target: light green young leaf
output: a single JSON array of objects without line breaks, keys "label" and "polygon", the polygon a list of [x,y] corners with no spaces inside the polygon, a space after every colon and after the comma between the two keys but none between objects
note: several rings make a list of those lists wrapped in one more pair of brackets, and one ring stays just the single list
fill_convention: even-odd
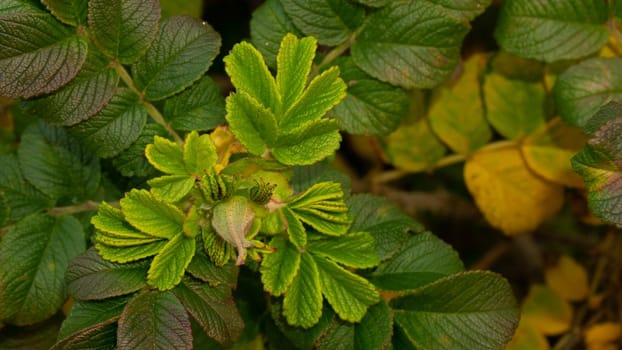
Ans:
[{"label": "light green young leaf", "polygon": [[288,111],[296,101],[298,101],[306,85],[317,46],[316,40],[312,37],[307,37],[299,40],[295,35],[289,33],[282,39],[281,44],[277,57],[277,64],[276,85],[281,101],[282,111]]},{"label": "light green young leaf", "polygon": [[186,268],[189,264],[195,252],[195,238],[189,238],[182,234],[178,234],[169,241],[155,257],[152,262],[147,275],[147,280],[148,284],[162,290],[166,290],[171,289],[180,282]]},{"label": "light green young leaf", "polygon": [[183,226],[183,232],[185,236],[189,238],[193,238],[199,235],[201,227],[200,225],[203,218],[203,213],[197,209],[197,205],[195,204],[190,207],[187,211],[185,216],[185,220]]},{"label": "light green young leaf", "polygon": [[[279,122],[279,130],[284,133],[288,133],[302,126],[319,119],[342,100],[346,95],[346,85],[339,76],[339,67],[332,67],[314,78],[299,98],[296,96],[289,97],[293,101],[283,101],[291,103],[295,101],[291,108],[285,109],[286,105],[283,105],[283,115]],[[288,40],[286,36],[284,43]]]},{"label": "light green young leaf", "polygon": [[390,305],[394,310],[397,325],[417,348],[438,348],[467,349],[500,348],[510,340],[518,323],[519,311],[509,283],[499,275],[490,272],[472,271],[449,276],[423,287],[405,296],[392,299]]},{"label": "light green young leaf", "polygon": [[163,247],[169,242],[166,240],[159,240],[154,242],[131,246],[117,247],[110,246],[100,243],[95,244],[99,254],[105,259],[112,262],[121,263],[127,263],[143,259],[155,255],[163,249]]},{"label": "light green young leaf", "polygon": [[332,163],[323,162],[308,166],[294,167],[292,176],[289,184],[295,193],[302,192],[317,183],[331,181],[341,184],[345,198],[350,197],[351,190],[350,177],[336,168]]},{"label": "light green young leaf", "polygon": [[276,68],[276,59],[282,39],[286,34],[291,33],[297,36],[301,36],[300,32],[294,25],[285,12],[279,0],[267,0],[256,9],[253,13],[250,22],[250,29],[251,41],[256,48],[261,52],[267,64],[271,68]]},{"label": "light green young leaf", "polygon": [[322,182],[314,185],[289,203],[288,207],[293,213],[297,219],[311,226],[318,231],[327,235],[334,236],[340,236],[346,234],[351,223],[351,218],[348,214],[348,210],[343,198],[343,192],[339,183],[331,182]]},{"label": "light green young leaf", "polygon": [[189,317],[179,300],[171,292],[145,291],[132,298],[125,307],[118,322],[117,345],[119,350],[141,350],[168,349],[188,350],[192,349],[192,335]]},{"label": "light green young leaf", "polygon": [[8,3],[9,9],[0,7],[0,32],[5,33],[0,38],[0,71],[0,95],[12,97],[22,97],[26,98],[51,92],[56,90],[70,81],[76,76],[87,57],[87,42],[81,37],[72,34],[49,14],[40,10],[35,7],[22,4],[14,4]]},{"label": "light green young leaf", "polygon": [[409,89],[416,88],[430,88],[440,84],[452,73],[459,59],[462,40],[469,29],[468,23],[448,16],[445,9],[426,1],[393,1],[386,6],[370,14],[366,24],[350,49],[355,63],[368,74],[380,80]]},{"label": "light green young leaf", "polygon": [[171,122],[171,126],[178,130],[189,131],[193,130],[202,131],[212,130],[217,126],[224,123],[225,109],[225,103],[219,87],[209,76],[205,76],[185,91],[166,100],[163,110],[164,117]]},{"label": "light green young leaf", "polygon": [[70,132],[80,140],[83,144],[88,145],[99,157],[106,158],[113,157],[129,147],[139,136],[147,121],[147,111],[143,104],[139,103],[139,97],[129,90],[124,89],[117,92],[117,93],[104,108],[91,118],[76,125],[70,129]]},{"label": "light green young leaf", "polygon": [[64,282],[65,271],[70,261],[86,249],[85,237],[81,224],[74,218],[70,216],[64,216],[56,218],[41,214],[34,214],[23,219],[13,226],[3,235],[0,247],[0,266],[5,267],[0,270],[0,305],[0,320],[21,326],[37,323],[54,315],[64,302],[66,297],[66,286]]},{"label": "light green young leaf", "polygon": [[242,196],[234,196],[229,199],[220,203],[213,209],[212,218],[212,226],[218,235],[227,242],[237,249],[238,253],[236,264],[239,265],[243,264],[246,256],[246,248],[254,246],[251,242],[247,240],[245,236],[249,231],[255,219],[255,214],[248,199]]},{"label": "light green young leaf", "polygon": [[488,121],[500,134],[509,139],[515,139],[523,137],[546,125],[545,108],[546,93],[540,82],[528,82],[516,80],[510,80],[498,74],[493,73],[486,76],[483,91]]},{"label": "light green young leaf", "polygon": [[18,157],[23,175],[31,183],[42,192],[54,199],[67,198],[74,200],[89,198],[98,188],[101,175],[99,161],[95,155],[87,150],[74,138],[66,132],[63,128],[51,126],[42,122],[35,122],[25,129],[21,137],[21,142],[18,149]]},{"label": "light green young leaf", "polygon": [[366,232],[355,232],[337,238],[313,240],[309,242],[308,249],[312,254],[326,258],[338,263],[351,267],[358,268],[368,268],[376,266],[380,263],[375,250],[375,241],[373,237]]},{"label": "light green young leaf", "polygon": [[285,11],[297,28],[307,35],[317,38],[318,42],[323,45],[336,46],[346,41],[349,37],[362,23],[365,16],[365,12],[364,8],[345,0],[280,0]]},{"label": "light green young leaf", "polygon": [[327,119],[318,119],[291,131],[289,134],[281,134],[276,141],[273,151],[273,156],[281,163],[287,165],[309,165],[317,162],[333,154],[339,147],[341,140],[341,135],[339,134],[336,121]]},{"label": "light green young leaf", "polygon": [[195,178],[185,175],[170,175],[159,177],[148,180],[148,183],[151,188],[151,192],[159,199],[170,203],[177,202],[189,193],[192,189],[195,183]]},{"label": "light green young leaf", "polygon": [[380,301],[378,293],[373,285],[363,278],[347,270],[328,260],[319,257],[314,259],[318,267],[322,293],[338,315],[344,320],[352,322],[360,322],[367,311],[368,307]]},{"label": "light green young leaf", "polygon": [[137,230],[126,222],[120,209],[118,209],[111,206],[105,202],[103,202],[99,205],[97,214],[91,218],[91,224],[98,230],[104,232],[113,237],[137,239],[138,238],[153,238],[153,237]]},{"label": "light green young leaf", "polygon": [[94,238],[96,242],[112,247],[129,247],[160,241],[161,238],[151,236],[137,237],[118,236],[104,232],[99,231],[95,233]]},{"label": "light green young leaf", "polygon": [[[189,17],[171,17],[161,23],[158,35],[143,57],[133,65],[132,72],[137,88],[144,92],[146,98],[152,100],[159,100],[173,95],[183,90],[202,77],[209,67],[220,49],[221,41],[220,36],[210,25]],[[179,70],[182,65],[185,69]]]},{"label": "light green young leaf", "polygon": [[88,8],[88,20],[91,35],[95,43],[107,56],[124,64],[131,64],[141,57],[150,46],[158,31],[158,23],[160,19],[160,2],[156,0],[120,0],[116,1],[102,0],[90,0]]},{"label": "light green young leaf", "polygon": [[25,216],[53,206],[53,201],[25,180],[20,169],[17,157],[13,155],[0,156],[0,193],[2,193],[8,207],[11,220],[18,220]]},{"label": "light green young leaf", "polygon": [[23,102],[29,113],[42,117],[51,123],[66,125],[73,125],[92,116],[101,110],[112,98],[117,88],[119,77],[115,69],[110,66],[110,62],[92,46],[88,53],[86,61],[77,76],[65,86],[52,94]]},{"label": "light green young leaf", "polygon": [[184,215],[182,211],[173,205],[163,202],[155,198],[152,194],[145,190],[132,189],[124,198],[120,200],[121,209],[125,219],[133,226],[146,233],[159,238],[171,239],[182,232],[182,227],[184,220]]},{"label": "light green young leaf", "polygon": [[243,90],[230,95],[226,100],[226,107],[227,113],[226,118],[232,132],[241,143],[252,153],[256,155],[260,155],[264,153],[268,145],[273,143],[276,137],[277,123],[274,113],[267,108],[263,106],[253,97]]},{"label": "light green young leaf", "polygon": [[287,225],[287,234],[290,241],[296,248],[302,249],[306,248],[307,242],[307,235],[306,230],[301,222],[292,211],[292,210],[286,207],[282,209],[283,216],[286,221]]},{"label": "light green young leaf", "polygon": [[296,248],[281,236],[276,236],[270,242],[270,246],[276,250],[270,254],[266,254],[262,260],[260,269],[262,282],[266,291],[275,296],[280,296],[288,289],[298,272],[300,267],[301,255]]},{"label": "light green young leaf", "polygon": [[258,101],[262,105],[270,111],[275,114],[279,113],[281,104],[279,94],[276,85],[276,81],[268,69],[260,52],[249,43],[243,42],[235,45],[229,54],[223,60],[225,64],[225,70],[230,77],[233,85],[240,92],[244,92]]},{"label": "light green young leaf", "polygon": [[147,123],[143,129],[138,139],[125,150],[112,160],[112,163],[117,170],[124,176],[129,177],[138,176],[136,177],[156,176],[157,172],[148,161],[145,156],[145,148],[154,142],[154,136],[165,137],[167,134],[165,129],[157,123]]},{"label": "light green young leaf", "polygon": [[287,321],[290,325],[299,326],[305,328],[310,328],[318,322],[322,314],[322,291],[320,285],[320,279],[318,267],[313,258],[307,253],[301,255],[300,265],[299,270],[285,294],[283,302],[283,313]]},{"label": "light green young leaf", "polygon": [[495,33],[495,37],[503,49],[522,57],[535,59],[550,62],[565,59],[574,59],[583,57],[597,51],[607,42],[608,32],[605,23],[608,18],[608,3],[597,0],[571,0],[560,2],[553,0],[545,0],[535,4],[529,0],[513,0],[504,2],[501,11]]},{"label": "light green young leaf", "polygon": [[157,169],[165,173],[175,175],[188,175],[183,157],[183,152],[179,145],[172,141],[157,135],[153,139],[153,143],[146,146],[145,151],[145,155],[150,163]]},{"label": "light green young leaf", "polygon": [[565,122],[573,126],[584,127],[593,115],[604,105],[611,101],[622,102],[622,58],[592,58],[570,67],[557,78],[554,88],[555,103],[560,115]]},{"label": "light green young leaf", "polygon": [[199,176],[207,174],[210,169],[215,165],[218,159],[217,151],[213,141],[209,134],[198,135],[197,131],[192,131],[186,136],[183,153],[183,159],[187,172],[195,176]]},{"label": "light green young leaf", "polygon": [[86,24],[88,2],[81,0],[43,0],[41,1],[54,16],[64,23],[74,26]]}]

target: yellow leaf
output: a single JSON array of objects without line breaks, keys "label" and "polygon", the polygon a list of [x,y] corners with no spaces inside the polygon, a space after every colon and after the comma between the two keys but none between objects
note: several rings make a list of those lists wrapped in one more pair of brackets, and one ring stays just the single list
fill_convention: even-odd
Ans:
[{"label": "yellow leaf", "polygon": [[573,310],[570,304],[546,286],[540,285],[532,285],[528,294],[522,306],[522,318],[530,323],[540,332],[546,335],[554,335],[562,333],[569,329],[573,315]]},{"label": "yellow leaf", "polygon": [[518,149],[514,145],[501,148],[480,150],[467,160],[464,170],[465,182],[477,205],[491,225],[509,235],[523,234],[534,230],[545,220],[557,212],[563,203],[563,188],[540,178],[532,173],[525,164]]},{"label": "yellow leaf", "polygon": [[527,319],[521,319],[517,329],[513,336],[512,340],[506,346],[505,350],[549,350],[550,348],[549,344],[545,336],[538,331]]},{"label": "yellow leaf", "polygon": [[602,323],[596,324],[588,328],[585,332],[585,342],[588,348],[601,344],[612,343],[618,341],[622,336],[622,324],[619,323],[609,322]]},{"label": "yellow leaf", "polygon": [[545,179],[558,184],[578,188],[584,188],[583,178],[572,169],[570,160],[578,151],[582,149],[587,139],[585,135],[577,128],[567,125],[558,117],[549,122],[546,127],[535,132],[526,138],[521,148],[525,160],[530,169]]},{"label": "yellow leaf", "polygon": [[416,172],[433,168],[437,161],[442,158],[446,150],[444,146],[432,132],[425,119],[420,119],[410,124],[403,124],[397,130],[386,137],[386,152],[388,157],[393,165],[398,168],[409,171]]},{"label": "yellow leaf", "polygon": [[548,286],[562,298],[569,301],[578,301],[587,297],[589,292],[589,285],[587,273],[585,268],[569,257],[563,255],[558,261],[556,266],[546,269],[545,274],[545,279]]}]

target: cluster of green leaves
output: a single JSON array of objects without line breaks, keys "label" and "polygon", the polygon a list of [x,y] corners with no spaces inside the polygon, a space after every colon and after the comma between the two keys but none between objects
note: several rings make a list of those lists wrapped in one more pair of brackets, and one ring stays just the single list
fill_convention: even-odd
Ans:
[{"label": "cluster of green leaves", "polygon": [[[254,339],[262,331],[270,343],[302,348],[450,348],[498,348],[509,340],[518,322],[518,309],[507,281],[494,273],[465,270],[455,251],[383,199],[369,195],[350,195],[347,177],[321,161],[335,153],[341,140],[340,128],[354,133],[385,134],[396,128],[409,103],[405,88],[430,88],[446,79],[458,63],[461,43],[472,19],[488,5],[488,1],[469,1],[457,8],[441,0],[411,1],[266,1],[252,17],[252,43],[238,43],[223,61],[236,91],[223,99],[216,84],[205,74],[220,49],[220,36],[208,25],[190,17],[162,18],[158,0],[57,1],[6,0],[0,6],[0,95],[21,99],[19,111],[36,119],[21,134],[16,153],[0,156],[0,265],[12,267],[0,269],[0,323],[35,327],[54,316],[71,295],[69,312],[56,333],[55,349],[102,348],[220,348]],[[243,298],[254,283],[237,276],[249,273],[269,299],[264,309]],[[318,64],[315,59],[318,44],[336,47]],[[336,58],[350,47],[351,57]],[[228,127],[205,133],[226,122]]]}]

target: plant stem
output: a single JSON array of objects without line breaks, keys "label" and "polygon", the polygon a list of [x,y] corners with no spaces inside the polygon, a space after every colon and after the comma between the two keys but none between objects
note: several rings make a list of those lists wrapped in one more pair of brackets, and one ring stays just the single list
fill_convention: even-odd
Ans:
[{"label": "plant stem", "polygon": [[322,61],[319,66],[321,67],[329,64],[342,55],[346,51],[347,51],[354,42],[356,37],[356,33],[352,33],[348,39],[343,43],[339,45],[334,48],[326,55]]},{"label": "plant stem", "polygon": [[73,206],[57,207],[48,209],[47,213],[54,216],[58,216],[75,214],[83,212],[94,211],[98,209],[100,203],[94,201],[88,200],[84,202]]}]

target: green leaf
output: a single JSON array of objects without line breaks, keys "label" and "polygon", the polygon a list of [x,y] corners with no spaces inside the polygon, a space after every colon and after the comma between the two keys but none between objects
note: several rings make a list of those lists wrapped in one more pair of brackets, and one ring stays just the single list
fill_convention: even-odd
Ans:
[{"label": "green leaf", "polygon": [[42,2],[54,16],[64,23],[74,26],[86,24],[88,2],[81,0],[42,0]]},{"label": "green leaf", "polygon": [[158,124],[152,123],[147,123],[143,129],[138,139],[125,150],[112,160],[113,164],[120,173],[124,176],[130,177],[135,176],[144,177],[150,175],[155,175],[156,171],[149,163],[145,156],[145,147],[154,142],[154,136],[165,137],[167,134],[164,128]]},{"label": "green leaf", "polygon": [[622,59],[618,58],[607,59],[603,58],[592,58],[571,67],[559,76],[555,83],[554,94],[556,106],[562,119],[569,124],[580,127],[585,126],[589,119],[604,105],[611,101],[622,102]]},{"label": "green leaf", "polygon": [[281,302],[275,298],[273,298],[269,308],[271,313],[272,319],[278,328],[286,338],[296,346],[301,349],[312,349],[321,336],[326,332],[327,328],[331,323],[334,318],[334,311],[330,308],[323,308],[321,317],[318,322],[313,327],[305,329],[300,327],[295,327],[288,324],[287,323],[283,315],[283,306]]},{"label": "green leaf", "polygon": [[[275,114],[279,112],[280,100],[275,80],[265,63],[265,62],[259,51],[249,43],[242,42],[235,45],[229,54],[223,60],[225,64],[225,70],[230,77],[233,85],[240,92],[244,92],[254,99],[265,108]],[[229,107],[227,109],[229,114]]]},{"label": "green leaf", "polygon": [[49,14],[30,6],[19,5],[6,11],[0,10],[0,32],[5,34],[0,37],[0,47],[4,48],[0,52],[0,95],[12,97],[22,97],[26,98],[52,92],[71,81],[80,70],[87,56],[87,42],[80,37],[71,34]]},{"label": "green leaf", "polygon": [[218,156],[215,144],[209,134],[206,134],[199,136],[196,131],[192,131],[186,136],[183,153],[183,158],[186,169],[188,173],[197,176],[205,175],[216,163],[218,159]]},{"label": "green leaf", "polygon": [[195,252],[195,244],[196,242],[194,238],[189,238],[182,234],[178,234],[169,241],[156,256],[150,266],[147,277],[148,284],[162,290],[166,290],[171,289],[180,282],[186,268],[189,264]]},{"label": "green leaf", "polygon": [[409,231],[418,232],[424,231],[422,225],[409,216],[405,214],[398,208],[396,204],[383,197],[376,196],[369,194],[355,194],[347,200],[347,205],[353,218],[353,222],[350,229],[352,232],[363,231],[367,232],[375,238],[376,242],[376,253],[382,262],[391,257],[401,249],[407,240]]},{"label": "green leaf", "polygon": [[209,336],[225,346],[233,344],[241,335],[244,325],[242,319],[232,298],[230,289],[226,286],[213,287],[208,284],[199,282],[185,277],[181,283],[172,291],[179,299],[184,306],[187,312],[200,324],[204,332]]},{"label": "green leaf", "polygon": [[227,112],[226,119],[232,132],[241,143],[252,153],[256,155],[262,155],[265,151],[268,145],[272,143],[276,139],[277,122],[274,113],[267,108],[263,106],[252,96],[242,90],[238,92],[230,95],[226,100],[226,108]]},{"label": "green leaf", "polygon": [[0,191],[0,227],[5,225],[5,223],[9,220],[11,209],[9,206],[5,195],[4,192]]},{"label": "green leaf", "polygon": [[144,151],[147,158],[152,165],[157,169],[167,174],[180,175],[188,175],[183,157],[183,152],[180,146],[174,142],[161,136],[155,136],[153,139],[153,143],[147,146]]},{"label": "green leaf", "polygon": [[184,219],[184,214],[177,207],[159,200],[147,191],[134,189],[119,201],[125,219],[133,226],[142,231],[155,237],[170,239],[182,232],[182,227]]},{"label": "green leaf", "polygon": [[169,175],[165,176],[159,177],[148,180],[148,183],[154,196],[163,201],[171,203],[178,201],[187,195],[192,189],[195,183],[195,178],[185,175]]},{"label": "green leaf", "polygon": [[346,41],[349,37],[362,23],[365,16],[364,8],[354,4],[346,0],[313,0],[309,1],[299,0],[280,0],[285,11],[297,28],[298,28],[305,34],[317,38],[318,42],[323,45],[336,46]]},{"label": "green leaf", "polygon": [[87,329],[83,333],[79,333],[74,336],[66,338],[61,342],[56,344],[51,350],[79,350],[87,348],[106,349],[115,349],[117,341],[117,325],[113,321],[102,325]]},{"label": "green leaf", "polygon": [[151,349],[192,349],[192,335],[189,317],[180,302],[171,292],[146,291],[136,296],[129,301],[120,317],[117,335],[118,339],[117,344],[119,350],[131,349],[136,350]]},{"label": "green leaf", "polygon": [[448,15],[455,17],[462,20],[471,21],[476,17],[484,12],[489,5],[491,4],[492,0],[461,0],[457,1],[453,0],[429,0],[433,3],[444,8]]},{"label": "green leaf", "polygon": [[173,95],[183,90],[202,77],[209,67],[220,49],[221,41],[220,36],[207,24],[189,17],[171,17],[161,23],[158,35],[143,57],[132,66],[132,73],[137,88],[144,92],[145,98],[152,100],[159,100]]},{"label": "green leaf", "polygon": [[396,291],[414,289],[435,281],[443,277],[464,271],[464,267],[457,253],[448,245],[429,232],[423,232],[409,237],[400,251],[389,260],[378,267],[373,274],[371,280],[379,289]]},{"label": "green leaf", "polygon": [[595,0],[571,0],[561,3],[554,0],[547,0],[539,2],[536,7],[530,0],[511,0],[503,3],[495,33],[495,37],[503,49],[522,57],[535,59],[550,62],[565,59],[574,59],[583,57],[597,51],[607,42],[608,33],[605,23],[608,18],[608,6],[606,2]]},{"label": "green leaf", "polygon": [[99,300],[132,293],[145,287],[148,265],[144,262],[125,264],[118,264],[107,261],[97,254],[96,249],[92,248],[84,253],[72,260],[67,269],[65,276],[68,287],[69,294],[79,300]]},{"label": "green leaf", "polygon": [[254,245],[246,239],[246,235],[249,231],[255,219],[255,214],[247,198],[242,196],[234,196],[229,199],[215,206],[212,213],[212,226],[217,234],[228,243],[237,249],[238,253],[236,264],[239,265],[243,264],[246,256],[246,249]]},{"label": "green leaf", "polygon": [[430,88],[440,84],[452,73],[459,59],[462,40],[469,28],[467,23],[448,16],[446,10],[427,1],[394,1],[379,10],[370,14],[365,26],[352,46],[351,51],[354,62],[368,74],[380,80],[409,89],[416,88]]},{"label": "green leaf", "polygon": [[343,192],[340,184],[333,182],[322,182],[314,185],[298,196],[291,201],[288,206],[294,214],[297,219],[311,226],[318,231],[324,234],[332,236],[340,236],[346,234],[351,223],[351,218],[348,214],[348,209],[343,199]]},{"label": "green leaf", "polygon": [[454,151],[461,154],[470,154],[487,143],[492,138],[492,133],[485,118],[480,87],[480,74],[485,63],[484,57],[480,55],[474,55],[463,64],[463,73],[457,80],[435,90],[432,103],[428,113],[430,127],[439,138]]},{"label": "green leaf", "polygon": [[26,325],[33,324],[51,317],[64,303],[66,296],[66,289],[63,277],[70,260],[85,250],[85,239],[81,224],[74,217],[66,216],[55,218],[41,214],[34,214],[23,219],[12,227],[3,235],[0,247],[0,266],[11,267],[0,270],[0,283],[3,287],[0,291],[0,320],[7,321],[16,325]]},{"label": "green leaf", "polygon": [[158,241],[162,239],[156,237],[145,235],[141,237],[135,237],[119,236],[105,232],[95,232],[95,241],[99,243],[104,244],[111,247],[127,247],[150,243]]},{"label": "green leaf", "polygon": [[363,278],[347,270],[328,260],[321,258],[314,259],[318,267],[322,293],[338,315],[344,320],[352,322],[360,322],[367,311],[368,307],[379,301],[379,295],[374,286]]},{"label": "green leaf", "polygon": [[390,3],[391,0],[355,0],[355,2],[371,7],[383,7]]},{"label": "green leaf", "polygon": [[212,286],[223,284],[233,289],[237,285],[238,269],[235,265],[229,264],[219,267],[212,263],[207,255],[203,252],[202,247],[198,247],[202,249],[197,249],[193,258],[187,268],[186,271],[193,277],[208,283]]},{"label": "green leaf", "polygon": [[273,150],[273,154],[276,159],[283,164],[288,165],[309,165],[319,161],[335,153],[338,148],[341,141],[341,135],[339,134],[336,121],[327,119],[320,119],[293,130],[287,134],[281,134],[277,140]]},{"label": "green leaf", "polygon": [[322,291],[320,285],[320,279],[318,267],[312,257],[307,253],[301,255],[300,265],[299,270],[285,294],[283,302],[283,314],[290,325],[299,326],[305,328],[309,328],[315,325],[319,320],[322,314]]},{"label": "green leaf", "polygon": [[397,325],[417,348],[449,348],[456,349],[499,348],[510,340],[518,323],[519,311],[510,286],[507,281],[500,276],[489,272],[473,271],[450,276],[423,287],[405,296],[392,299],[390,305],[394,310]]},{"label": "green leaf", "polygon": [[301,255],[296,248],[281,236],[276,236],[270,242],[270,246],[274,248],[274,252],[269,254],[265,254],[260,266],[261,278],[265,290],[275,296],[279,296],[283,294],[292,283],[299,270],[301,261]]},{"label": "green leaf", "polygon": [[260,51],[269,67],[276,68],[276,59],[282,39],[286,34],[291,33],[297,36],[301,36],[299,31],[294,25],[291,20],[286,14],[279,0],[267,0],[256,9],[253,13],[250,22],[251,43]]},{"label": "green leaf", "polygon": [[51,94],[35,99],[25,101],[24,105],[28,112],[41,117],[52,123],[64,125],[73,125],[92,116],[98,112],[108,103],[115,93],[119,80],[119,76],[108,60],[92,48],[88,53],[85,63],[76,77],[65,86]]},{"label": "green leaf", "polygon": [[542,85],[539,81],[534,83],[516,80],[510,80],[498,74],[494,73],[486,76],[483,91],[488,121],[500,134],[509,139],[517,139],[525,136],[544,126],[546,122],[544,106],[545,106],[546,94]]},{"label": "green leaf", "polygon": [[[400,169],[413,172],[417,172],[434,168],[435,164],[443,157],[446,152],[446,148],[443,144],[432,131],[426,120],[422,118],[412,123],[404,123],[394,132],[385,137],[385,146],[386,152],[391,164]],[[412,147],[413,140],[417,140],[417,147]]]},{"label": "green leaf", "polygon": [[307,235],[306,230],[302,223],[293,212],[290,208],[284,207],[281,211],[287,225],[287,235],[290,241],[296,248],[301,249],[305,249],[307,245]]},{"label": "green leaf", "polygon": [[341,128],[352,134],[381,135],[393,131],[398,125],[401,117],[405,115],[408,109],[408,96],[404,90],[373,78],[358,68],[350,58],[344,58],[337,61],[341,72],[342,79],[347,82],[347,94],[344,100],[334,108],[331,112],[337,119]]},{"label": "green leaf", "polygon": [[202,131],[212,130],[217,126],[224,123],[225,109],[225,103],[219,87],[210,77],[204,76],[187,90],[166,100],[163,110],[164,117],[170,121],[173,128],[177,130],[189,131],[193,130]]},{"label": "green leaf", "polygon": [[160,2],[156,0],[123,0],[111,2],[107,0],[90,0],[88,8],[88,20],[91,36],[96,45],[107,56],[124,64],[129,64],[134,62],[144,54],[154,39],[158,31],[158,23],[160,19]]},{"label": "green leaf", "polygon": [[310,166],[301,166],[293,168],[293,174],[289,184],[295,192],[303,192],[316,183],[330,181],[340,183],[345,197],[349,196],[351,191],[350,178],[349,176],[339,170],[331,164],[327,163],[317,163]]},{"label": "green leaf", "polygon": [[2,193],[7,205],[10,210],[10,219],[14,221],[18,220],[28,215],[53,206],[53,201],[25,180],[20,169],[17,157],[13,155],[0,156],[0,193]]},{"label": "green leaf", "polygon": [[89,119],[78,124],[71,128],[70,132],[75,136],[84,144],[89,146],[99,157],[108,158],[115,156],[130,146],[139,136],[147,121],[147,111],[144,105],[139,102],[139,97],[129,90],[118,90],[118,92],[103,109],[94,116]]},{"label": "green leaf", "polygon": [[201,18],[203,11],[203,2],[200,0],[161,0],[162,14],[162,18],[166,18],[177,15],[184,15],[191,16],[197,18]]},{"label": "green leaf", "polygon": [[168,241],[164,240],[160,240],[152,242],[138,245],[119,247],[114,247],[99,243],[95,245],[100,255],[105,259],[112,262],[125,263],[140,260],[155,255],[161,251]]},{"label": "green leaf", "polygon": [[142,238],[144,239],[153,237],[137,230],[126,222],[122,213],[120,210],[111,206],[105,202],[103,202],[99,205],[97,214],[91,218],[91,222],[96,229],[115,237],[124,238],[136,238],[134,239]]},{"label": "green leaf", "polygon": [[30,125],[23,133],[21,137],[22,141],[18,149],[18,157],[23,176],[38,189],[45,194],[55,199],[69,197],[73,200],[88,198],[94,193],[99,185],[100,177],[100,168],[98,159],[91,153],[84,149],[74,138],[67,134],[65,130],[59,127],[50,126],[42,122],[38,122]]},{"label": "green leaf", "polygon": [[[295,35],[288,33],[282,40],[281,44],[277,57],[277,64],[276,85],[281,101],[282,110],[287,111],[300,99],[308,79],[317,46],[316,40],[312,37],[307,37],[299,40]],[[317,100],[321,99],[318,95]]]},{"label": "green leaf", "polygon": [[309,242],[308,249],[312,254],[326,258],[338,263],[351,267],[358,268],[369,268],[379,265],[379,260],[375,248],[375,240],[371,235],[366,232],[351,233],[336,238],[313,240]]},{"label": "green leaf", "polygon": [[[291,97],[294,101],[282,101],[291,103],[295,101],[291,107],[286,109],[287,105],[283,103],[283,109],[284,113],[279,123],[279,131],[287,133],[299,128],[304,125],[317,120],[323,116],[346,96],[346,85],[339,76],[339,67],[332,67],[312,79],[302,95]],[[288,37],[286,37],[283,42],[286,43]]]}]

